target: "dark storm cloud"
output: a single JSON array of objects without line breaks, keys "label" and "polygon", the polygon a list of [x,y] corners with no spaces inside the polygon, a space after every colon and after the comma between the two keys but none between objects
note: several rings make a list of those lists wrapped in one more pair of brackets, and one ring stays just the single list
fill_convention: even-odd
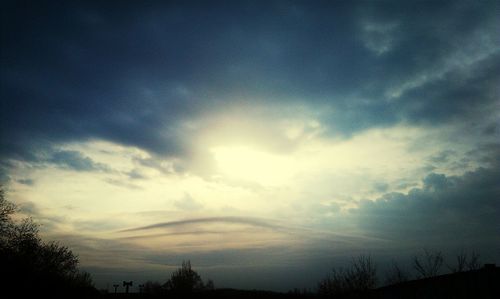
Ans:
[{"label": "dark storm cloud", "polygon": [[[362,229],[370,234],[384,238],[399,240],[401,242],[427,242],[435,244],[441,242],[466,242],[481,241],[491,245],[494,239],[500,232],[498,221],[500,217],[500,184],[500,163],[497,161],[488,167],[465,173],[463,176],[449,176],[433,173],[424,178],[423,187],[410,190],[407,194],[397,193],[389,193],[375,201],[362,201],[359,209],[353,210]],[[496,158],[500,157],[499,146],[497,146]]]},{"label": "dark storm cloud", "polygon": [[447,74],[444,78],[433,81],[423,85],[410,91],[404,101],[414,103],[412,104],[403,103],[401,109],[405,109],[405,115],[409,120],[417,123],[421,122],[438,123],[450,120],[458,119],[479,121],[488,114],[485,108],[493,108],[493,104],[498,100],[500,76],[500,52],[497,53],[478,63],[474,67],[458,70]]},{"label": "dark storm cloud", "polygon": [[282,103],[292,102],[332,108],[333,113],[322,115],[322,121],[336,132],[347,135],[374,126],[386,126],[402,121],[437,124],[458,119],[475,120],[481,112],[474,108],[488,106],[496,99],[499,70],[498,1],[438,1],[430,2],[384,1],[357,3],[334,1],[213,2],[209,3],[151,2],[140,4],[124,1],[118,5],[105,2],[65,2],[55,4],[43,1],[23,2],[12,1],[3,4],[1,34],[1,100],[0,119],[1,133],[0,154],[2,158],[12,158],[29,161],[37,159],[35,151],[62,142],[102,139],[142,148],[156,154],[181,157],[188,155],[186,140],[192,132],[179,124],[211,110],[216,110],[236,100]]}]

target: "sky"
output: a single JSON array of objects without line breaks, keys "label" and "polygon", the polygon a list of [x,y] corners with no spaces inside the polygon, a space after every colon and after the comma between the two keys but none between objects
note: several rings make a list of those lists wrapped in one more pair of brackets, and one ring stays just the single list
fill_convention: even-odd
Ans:
[{"label": "sky", "polygon": [[332,267],[344,266],[353,255],[370,254],[383,270],[383,264],[393,259],[409,266],[410,257],[424,248],[442,251],[450,260],[458,250],[477,250],[484,262],[500,263],[500,2],[494,1],[2,1],[1,16],[0,178],[8,198],[19,206],[21,215],[30,216],[40,223],[43,239],[62,242],[79,255],[81,268],[89,271],[100,289],[125,279],[140,282],[150,279],[163,282],[187,258],[204,279],[212,278],[217,287],[286,291],[295,287],[313,289]]}]

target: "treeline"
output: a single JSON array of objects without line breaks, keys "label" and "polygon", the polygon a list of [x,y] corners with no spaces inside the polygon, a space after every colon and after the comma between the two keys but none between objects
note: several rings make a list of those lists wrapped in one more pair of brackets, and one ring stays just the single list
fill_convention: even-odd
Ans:
[{"label": "treeline", "polygon": [[210,279],[204,282],[199,274],[192,269],[190,261],[188,260],[182,262],[182,266],[172,273],[169,279],[164,283],[152,281],[148,281],[139,286],[141,293],[156,295],[168,293],[172,295],[190,294],[211,291],[215,289],[214,283]]},{"label": "treeline", "polygon": [[29,217],[16,222],[13,216],[17,210],[16,206],[5,199],[4,189],[0,188],[0,272],[2,288],[1,292],[8,298],[29,298],[35,295],[40,296],[46,295],[71,298],[89,296],[96,293],[90,274],[78,269],[78,257],[67,247],[54,242],[44,242],[39,235],[38,225]]},{"label": "treeline", "polygon": [[412,280],[429,279],[442,274],[451,273],[458,273],[477,270],[481,267],[478,253],[474,251],[470,252],[463,251],[456,256],[454,261],[447,263],[442,252],[424,249],[422,253],[414,255],[411,261],[410,269],[402,267],[397,263],[393,261],[383,280],[379,280],[378,273],[378,268],[370,255],[361,255],[352,259],[350,263],[347,267],[343,267],[333,268],[330,274],[318,283],[317,294],[321,297],[344,298],[365,298],[372,297],[374,289],[381,286],[397,285]]},{"label": "treeline", "polygon": [[252,291],[243,291],[227,289],[215,289],[214,283],[209,279],[205,284],[199,274],[192,269],[190,261],[184,261],[181,267],[172,273],[170,277],[166,282],[148,281],[140,285],[140,292],[145,297],[184,298],[318,298],[386,298],[378,292],[380,286],[395,285],[400,285],[406,282],[429,279],[447,273],[463,273],[480,269],[479,254],[473,251],[469,253],[464,251],[458,254],[453,262],[447,264],[442,253],[438,251],[430,251],[424,249],[422,253],[414,255],[411,261],[411,270],[406,269],[394,262],[386,273],[384,279],[379,280],[378,273],[378,267],[370,255],[361,255],[352,259],[348,266],[333,268],[327,276],[318,283],[317,289],[312,291],[295,289],[285,294],[281,293]]}]

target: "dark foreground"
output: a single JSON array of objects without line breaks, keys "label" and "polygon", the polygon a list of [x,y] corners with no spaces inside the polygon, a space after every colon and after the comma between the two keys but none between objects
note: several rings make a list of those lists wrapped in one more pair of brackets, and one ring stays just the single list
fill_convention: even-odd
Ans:
[{"label": "dark foreground", "polygon": [[37,289],[26,286],[17,289],[4,285],[1,298],[50,298],[117,299],[121,298],[140,299],[152,298],[185,299],[189,298],[210,299],[220,298],[225,299],[248,299],[252,298],[273,299],[298,298],[357,298],[380,299],[406,298],[415,299],[451,298],[462,299],[470,298],[487,299],[493,299],[500,298],[500,268],[493,265],[477,270],[443,275],[430,278],[409,281],[362,292],[335,293],[319,295],[314,293],[297,291],[285,293],[280,293],[267,291],[224,289],[206,290],[187,294],[159,289],[156,294],[140,293],[132,293],[128,294],[122,293],[103,293],[93,289],[80,289],[76,292],[58,292],[57,289],[51,291],[37,292]]},{"label": "dark foreground", "polygon": [[318,297],[314,294],[286,293],[280,293],[267,291],[249,290],[221,289],[216,289],[218,290],[205,291],[188,295],[184,294],[166,293],[157,295],[136,293],[126,294],[122,293],[116,294],[101,294],[102,298],[138,298],[167,298],[171,299],[192,298],[201,298],[205,299],[220,298],[224,299],[235,298],[248,299],[252,298],[273,299],[298,298],[314,298]]}]

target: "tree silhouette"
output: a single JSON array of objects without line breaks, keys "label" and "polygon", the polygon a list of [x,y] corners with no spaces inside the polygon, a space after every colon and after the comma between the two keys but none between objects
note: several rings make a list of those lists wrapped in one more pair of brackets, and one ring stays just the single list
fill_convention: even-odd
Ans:
[{"label": "tree silhouette", "polygon": [[190,261],[188,260],[182,262],[182,267],[173,272],[169,280],[165,284],[166,288],[172,291],[183,293],[191,293],[194,291],[200,291],[205,288],[202,280],[200,276],[196,271],[192,270]]},{"label": "tree silhouette", "polygon": [[413,266],[414,268],[422,278],[427,278],[437,276],[444,262],[443,254],[439,251],[432,252],[425,249],[423,254],[414,256],[413,261]]},{"label": "tree silhouette", "polygon": [[16,208],[14,204],[5,200],[5,193],[1,185],[0,187],[0,238],[1,236],[0,242],[4,238],[5,234],[6,233],[10,231],[10,228],[12,224],[11,215],[15,212]]},{"label": "tree silhouette", "polygon": [[5,194],[0,185],[0,262],[2,275],[5,279],[3,284],[9,287],[10,291],[24,294],[33,292],[42,293],[61,294],[71,292],[78,289],[80,295],[94,290],[90,274],[77,270],[78,259],[69,248],[54,242],[45,243],[39,236],[38,225],[30,217],[17,222],[12,219],[16,211],[16,206],[5,199]]},{"label": "tree silhouette", "polygon": [[386,273],[385,284],[388,285],[396,284],[404,282],[409,280],[409,276],[407,272],[402,269],[397,263],[393,261],[392,265],[389,271]]},{"label": "tree silhouette", "polygon": [[480,255],[476,251],[472,251],[470,255],[467,260],[466,265],[466,270],[470,271],[475,270],[477,270],[481,268]]},{"label": "tree silhouette", "polygon": [[144,285],[143,290],[144,293],[152,295],[157,295],[161,293],[162,289],[162,287],[160,283],[155,281],[147,281],[142,285]]},{"label": "tree silhouette", "polygon": [[215,288],[215,286],[213,280],[209,279],[208,279],[207,283],[205,285],[205,289],[208,290],[214,290]]},{"label": "tree silhouette", "polygon": [[376,267],[370,256],[360,255],[359,257],[353,258],[349,267],[345,268],[332,269],[331,274],[320,282],[318,286],[318,293],[320,296],[341,298],[363,297],[370,290],[376,287]]},{"label": "tree silhouette", "polygon": [[473,251],[469,254],[466,252],[462,250],[456,257],[456,264],[453,266],[447,265],[448,269],[453,273],[475,270],[479,269],[481,265],[480,264],[479,258],[480,256],[477,252]]}]

